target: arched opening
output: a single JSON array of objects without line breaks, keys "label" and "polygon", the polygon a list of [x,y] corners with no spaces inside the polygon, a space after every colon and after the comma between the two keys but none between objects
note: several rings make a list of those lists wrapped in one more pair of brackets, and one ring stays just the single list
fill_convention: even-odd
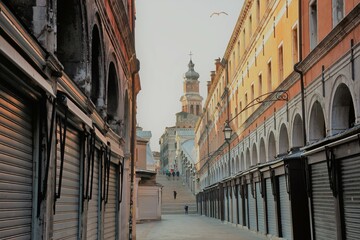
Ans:
[{"label": "arched opening", "polygon": [[317,101],[313,104],[312,109],[310,114],[309,133],[309,141],[312,142],[320,140],[318,139],[323,139],[326,135],[325,121],[323,111],[321,106],[319,102]]},{"label": "arched opening", "polygon": [[354,126],[355,122],[355,115],[354,106],[351,94],[348,88],[345,84],[340,84],[336,90],[334,97],[332,106],[331,131],[333,135],[341,132]]},{"label": "arched opening", "polygon": [[131,122],[130,115],[130,102],[127,90],[125,93],[124,104],[124,125],[121,133],[119,133],[120,137],[123,137],[127,143],[124,148],[128,151],[126,152],[130,151],[130,125],[131,127],[130,120]]},{"label": "arched opening", "polygon": [[236,159],[236,172],[238,172],[242,169],[240,169],[240,164],[239,157],[237,154]]},{"label": "arched opening", "polygon": [[276,146],[275,137],[273,132],[271,132],[269,137],[268,148],[268,161],[274,160],[276,156]]},{"label": "arched opening", "polygon": [[57,49],[56,54],[58,58],[61,62],[64,67],[64,71],[76,82],[82,85],[81,87],[85,87],[85,81],[87,73],[86,69],[85,60],[86,59],[85,54],[88,51],[85,51],[85,38],[84,33],[87,32],[83,29],[82,18],[81,5],[80,1],[76,0],[61,0],[57,2]]},{"label": "arched opening", "polygon": [[244,154],[242,151],[241,155],[240,164],[240,170],[243,171],[245,170],[245,163]]},{"label": "arched opening", "polygon": [[293,124],[292,139],[292,147],[299,147],[304,146],[304,141],[303,128],[302,119],[300,115],[298,113],[295,117]]},{"label": "arched opening", "polygon": [[287,154],[287,153],[289,149],[289,141],[287,129],[285,124],[282,124],[280,129],[279,140],[279,154]]},{"label": "arched opening", "polygon": [[236,159],[232,158],[231,163],[231,172],[233,175],[236,171],[235,160]]},{"label": "arched opening", "polygon": [[250,168],[251,164],[250,153],[249,148],[247,148],[246,153],[245,157],[246,155],[246,164],[245,169],[246,169]]},{"label": "arched opening", "polygon": [[254,142],[252,149],[252,161],[251,161],[253,166],[258,164],[258,157],[256,144]]},{"label": "arched opening", "polygon": [[[92,34],[92,50],[91,73],[92,71],[91,80],[91,84],[90,97],[92,101],[96,106],[98,110],[102,110],[103,105],[104,107],[103,85],[103,70],[102,63],[103,65],[102,57],[100,37],[100,33],[97,27],[98,26],[94,26]],[[104,112],[102,117],[106,117]]]},{"label": "arched opening", "polygon": [[111,61],[108,74],[107,95],[107,121],[112,129],[118,134],[120,133],[121,122],[119,116],[119,94],[118,79],[116,70],[114,65]]},{"label": "arched opening", "polygon": [[264,139],[263,138],[260,140],[259,155],[259,163],[265,163],[266,161],[266,152]]}]

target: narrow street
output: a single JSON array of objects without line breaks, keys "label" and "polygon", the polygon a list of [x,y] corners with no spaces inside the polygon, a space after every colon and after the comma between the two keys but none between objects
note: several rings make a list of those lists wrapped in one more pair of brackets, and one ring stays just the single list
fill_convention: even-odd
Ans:
[{"label": "narrow street", "polygon": [[162,215],[162,220],[158,221],[144,222],[136,225],[136,230],[137,240],[199,240],[197,239],[218,240],[220,239],[225,240],[229,239],[236,240],[255,240],[268,239],[263,235],[257,234],[228,223],[222,223],[219,220],[197,215]]}]

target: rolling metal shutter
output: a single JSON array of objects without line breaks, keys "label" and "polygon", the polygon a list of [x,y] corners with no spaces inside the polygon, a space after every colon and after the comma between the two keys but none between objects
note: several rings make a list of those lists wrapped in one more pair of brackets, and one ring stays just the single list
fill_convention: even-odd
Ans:
[{"label": "rolling metal shutter", "polygon": [[360,233],[360,171],[360,157],[355,157],[357,158],[352,158],[341,161],[341,169],[343,194],[344,212],[345,228],[346,240],[355,240],[359,239]]},{"label": "rolling metal shutter", "polygon": [[243,185],[238,185],[239,190],[238,192],[238,196],[239,212],[239,223],[242,225],[244,225],[243,218],[244,209],[243,208],[243,199],[240,193],[240,189],[242,186]]},{"label": "rolling metal shutter", "polygon": [[266,195],[267,213],[267,219],[268,229],[268,233],[274,236],[277,236],[276,221],[276,213],[274,197],[272,193],[271,181],[270,177],[269,179],[266,179]]},{"label": "rolling metal shutter", "polygon": [[252,230],[257,231],[256,214],[256,201],[254,197],[252,195],[251,191],[251,186],[249,183],[247,186],[248,190],[248,194],[249,208],[249,216],[250,224],[249,228]]},{"label": "rolling metal shutter", "polygon": [[233,187],[232,196],[233,194],[232,199],[232,204],[233,202],[232,206],[233,212],[232,210],[233,215],[232,213],[233,218],[232,219],[232,223],[235,223],[236,225],[237,221],[237,211],[236,200],[237,202],[235,194],[236,193],[235,188],[238,186],[235,186]]},{"label": "rolling metal shutter", "polygon": [[0,239],[31,239],[31,233],[32,211],[33,189],[33,120],[31,112],[34,107],[28,100],[23,99],[7,90],[0,88]]},{"label": "rolling metal shutter", "polygon": [[89,201],[88,207],[87,226],[87,239],[90,240],[94,239],[94,240],[98,239],[98,228],[100,215],[99,206],[99,196],[100,198],[99,189],[99,154],[97,150],[95,150],[94,168],[93,179],[92,197]]},{"label": "rolling metal shutter", "polygon": [[118,217],[117,210],[117,172],[116,167],[114,164],[110,164],[109,188],[108,191],[108,200],[105,206],[104,232],[104,239],[109,240],[113,239],[115,240],[116,236],[116,232],[118,223],[117,218]]},{"label": "rolling metal shutter", "polygon": [[[68,126],[66,134],[65,147],[61,193],[60,198],[56,202],[53,230],[53,239],[78,239],[79,231],[79,215],[80,193],[80,155],[81,150],[79,133]],[[59,176],[61,163],[60,152],[60,144],[57,144],[57,166],[56,183],[58,189],[59,183]],[[59,131],[57,137],[59,140]]]},{"label": "rolling metal shutter", "polygon": [[279,177],[279,184],[280,204],[280,213],[281,219],[282,233],[282,237],[286,239],[291,240],[293,239],[292,234],[292,223],[290,205],[289,195],[288,195],[286,187],[286,179],[284,175]]},{"label": "rolling metal shutter", "polygon": [[311,167],[312,195],[313,211],[314,227],[314,231],[316,240],[325,240],[336,239],[335,207],[332,192],[330,188],[327,168],[326,161],[321,163],[312,165]]},{"label": "rolling metal shutter", "polygon": [[264,208],[263,199],[261,195],[260,186],[260,182],[256,183],[256,191],[257,201],[258,223],[259,226],[258,227],[259,232],[264,233],[266,233],[264,218]]},{"label": "rolling metal shutter", "polygon": [[228,218],[228,203],[227,194],[228,190],[229,189],[225,188],[226,190],[224,192],[224,209],[225,207],[224,212],[224,220],[226,220],[227,222]]},{"label": "rolling metal shutter", "polygon": [[247,189],[247,185],[244,185],[244,191],[246,191],[245,195],[246,197],[244,199],[245,202],[244,203],[245,219],[245,223],[248,228],[249,228],[249,207],[248,203],[249,205],[248,197],[249,199],[249,194],[250,194]]}]

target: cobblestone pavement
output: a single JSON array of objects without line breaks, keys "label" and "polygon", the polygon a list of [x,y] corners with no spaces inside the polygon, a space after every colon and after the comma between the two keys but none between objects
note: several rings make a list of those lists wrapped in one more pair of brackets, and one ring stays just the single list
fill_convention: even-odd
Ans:
[{"label": "cobblestone pavement", "polygon": [[268,239],[267,237],[233,225],[228,223],[224,223],[216,219],[206,217],[197,215],[162,215],[162,220],[158,221],[146,222],[137,224],[136,229],[136,239],[139,240],[202,240],[204,239],[209,240],[259,240]]}]

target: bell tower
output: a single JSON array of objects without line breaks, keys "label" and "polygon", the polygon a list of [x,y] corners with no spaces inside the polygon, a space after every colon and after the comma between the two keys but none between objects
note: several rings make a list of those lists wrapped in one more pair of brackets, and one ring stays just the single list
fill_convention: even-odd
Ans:
[{"label": "bell tower", "polygon": [[190,60],[188,64],[188,71],[184,74],[184,78],[183,87],[184,94],[180,99],[180,100],[182,104],[182,112],[186,112],[197,116],[200,116],[202,112],[202,102],[203,98],[200,96],[199,91],[199,80],[198,82],[199,75],[194,69],[194,64],[192,61],[192,57],[191,59],[192,54],[190,52]]}]

